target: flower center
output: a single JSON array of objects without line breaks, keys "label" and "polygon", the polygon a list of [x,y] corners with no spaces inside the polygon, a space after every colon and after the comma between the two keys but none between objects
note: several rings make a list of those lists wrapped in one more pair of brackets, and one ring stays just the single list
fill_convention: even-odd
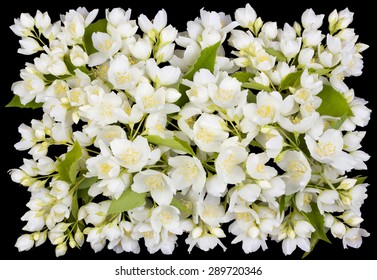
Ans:
[{"label": "flower center", "polygon": [[156,99],[153,95],[147,95],[142,97],[143,104],[145,109],[150,109],[156,106],[158,103]]},{"label": "flower center", "polygon": [[162,179],[160,175],[154,175],[145,179],[144,183],[149,187],[150,191],[156,190],[161,191],[163,190],[164,186],[163,180]]},{"label": "flower center", "polygon": [[197,134],[197,139],[206,143],[209,143],[213,141],[214,139],[214,133],[208,130],[202,129],[201,128]]},{"label": "flower center", "polygon": [[336,150],[336,146],[330,141],[326,143],[319,142],[317,147],[316,149],[316,153],[322,157],[330,157],[335,155]]},{"label": "flower center", "polygon": [[232,172],[232,170],[236,164],[237,163],[234,157],[234,155],[228,155],[228,157],[220,164],[221,168],[221,169],[225,170],[228,174],[231,174]]},{"label": "flower center", "polygon": [[139,159],[139,152],[132,148],[127,148],[124,154],[122,154],[120,158],[126,165],[133,165],[137,163]]},{"label": "flower center", "polygon": [[257,114],[262,117],[265,118],[271,118],[273,115],[274,111],[272,107],[273,106],[267,105],[262,105],[264,106],[260,106],[257,110]]}]

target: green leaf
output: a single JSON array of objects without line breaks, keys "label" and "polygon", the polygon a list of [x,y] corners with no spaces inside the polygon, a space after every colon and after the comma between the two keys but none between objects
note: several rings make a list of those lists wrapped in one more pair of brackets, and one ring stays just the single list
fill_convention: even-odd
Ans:
[{"label": "green leaf", "polygon": [[137,193],[132,191],[130,187],[128,187],[118,199],[112,201],[109,208],[107,213],[108,215],[120,213],[126,211],[128,211],[141,206],[145,204],[145,198],[146,194],[144,193]]},{"label": "green leaf", "polygon": [[315,229],[316,230],[315,232],[318,238],[318,239],[323,240],[329,243],[331,243],[326,234],[324,231],[324,218],[322,214],[319,211],[317,204],[312,202],[311,205],[312,211],[309,213],[301,212],[302,215],[306,218],[308,222],[310,222]]},{"label": "green leaf", "polygon": [[271,91],[270,87],[264,85],[256,82],[253,80],[249,80],[249,82],[243,83],[242,86],[244,88],[252,89],[260,91],[263,90],[269,92]]},{"label": "green leaf", "polygon": [[358,176],[354,178],[357,180],[355,185],[361,184],[365,183],[363,182],[369,177],[365,176],[361,177],[362,176]]},{"label": "green leaf", "polygon": [[311,74],[318,74],[319,76],[323,76],[328,74],[333,70],[328,68],[319,69],[315,69],[311,68],[307,71]]},{"label": "green leaf", "polygon": [[291,200],[294,195],[292,194],[290,195],[283,195],[280,200],[279,205],[279,209],[281,215],[284,211],[286,207],[287,206],[288,206]]},{"label": "green leaf", "polygon": [[323,89],[317,96],[321,98],[322,102],[320,106],[317,110],[321,115],[326,115],[336,117],[343,117],[344,115],[349,116],[353,116],[352,111],[345,97],[341,93],[337,91],[332,87],[328,85],[323,85]]},{"label": "green leaf", "polygon": [[68,70],[71,74],[74,74],[74,71],[77,67],[73,65],[71,61],[69,56],[67,55],[65,55],[63,59],[64,63],[65,63]]},{"label": "green leaf", "polygon": [[183,200],[178,199],[175,197],[174,196],[170,204],[173,206],[174,206],[179,209],[181,213],[182,213],[187,217],[192,214],[192,209],[186,204],[185,204]]},{"label": "green leaf", "polygon": [[76,141],[73,146],[71,150],[67,153],[65,159],[61,161],[57,167],[58,172],[60,179],[69,183],[75,183],[76,181],[76,177],[79,171],[79,160],[82,156],[82,152],[81,147],[77,141]]},{"label": "green leaf", "polygon": [[[217,52],[221,42],[219,40],[219,42],[202,50],[202,51],[198,59],[191,67],[188,71],[182,78],[182,79],[186,79],[192,81],[195,73],[201,69],[203,68],[207,69],[212,72],[214,71],[214,68]],[[189,101],[189,99],[186,93],[186,91],[190,88],[185,85],[181,84],[179,86],[179,91],[181,95],[180,99],[175,104],[181,107]]]},{"label": "green leaf", "polygon": [[348,117],[348,116],[349,115],[345,114],[338,120],[333,122],[332,127],[334,129],[339,129],[344,122]]},{"label": "green leaf", "polygon": [[256,103],[256,96],[252,91],[248,90],[247,101],[249,103]]},{"label": "green leaf", "polygon": [[24,105],[21,103],[20,98],[18,95],[14,95],[13,99],[4,107],[11,108],[9,107],[24,108],[29,108],[34,109],[41,108],[43,105],[43,103],[36,103],[34,100]]},{"label": "green leaf", "polygon": [[303,70],[299,70],[299,71],[291,73],[284,77],[281,82],[279,89],[280,91],[283,90],[287,89],[292,86],[294,86],[298,83],[301,76],[303,72]]},{"label": "green leaf", "polygon": [[77,220],[79,207],[78,204],[78,192],[76,191],[72,198],[71,209],[71,214],[75,221]]},{"label": "green leaf", "polygon": [[195,156],[195,154],[193,150],[190,145],[186,142],[176,137],[172,139],[165,139],[155,135],[148,135],[147,138],[148,142],[156,145],[160,145],[169,147],[173,149],[179,150],[187,153],[193,156]]},{"label": "green leaf", "polygon": [[251,79],[255,77],[255,74],[248,72],[237,72],[233,74],[230,76],[235,78],[242,83],[248,82]]},{"label": "green leaf", "polygon": [[310,240],[310,250],[309,252],[305,252],[302,257],[302,259],[306,258],[314,249],[319,240],[319,239],[316,232],[314,232],[311,237]]},{"label": "green leaf", "polygon": [[78,189],[85,189],[90,188],[93,184],[97,182],[98,178],[96,177],[90,177],[92,178],[87,178],[82,181],[78,187]]},{"label": "green leaf", "polygon": [[266,48],[265,51],[269,54],[277,58],[279,61],[286,62],[286,58],[284,54],[281,51],[273,49],[274,48]]},{"label": "green leaf", "polygon": [[310,157],[310,152],[306,144],[306,142],[304,138],[305,134],[299,134],[296,142],[301,151],[307,156]]},{"label": "green leaf", "polygon": [[98,51],[94,48],[92,40],[92,34],[96,32],[101,32],[106,33],[107,25],[107,20],[105,19],[101,19],[93,23],[86,27],[83,39],[83,41],[87,54],[90,55]]},{"label": "green leaf", "polygon": [[91,198],[88,193],[89,188],[85,188],[87,189],[78,189],[77,194],[78,198],[82,199],[82,202],[83,200],[84,204],[86,204],[90,202]]}]

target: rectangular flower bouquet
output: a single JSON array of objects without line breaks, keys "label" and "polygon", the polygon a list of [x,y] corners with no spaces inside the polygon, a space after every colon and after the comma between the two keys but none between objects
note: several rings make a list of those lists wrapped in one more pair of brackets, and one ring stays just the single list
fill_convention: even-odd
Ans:
[{"label": "rectangular flower bouquet", "polygon": [[27,212],[21,218],[26,224],[15,245],[21,252],[48,241],[56,246],[56,256],[62,256],[70,248],[81,247],[87,241],[96,253],[105,248],[118,252],[138,253],[142,250],[172,254],[179,238],[184,239],[188,250],[210,250],[217,246],[226,247],[221,240],[231,236],[231,245],[240,243],[245,254],[267,249],[269,242],[279,242],[286,256],[299,247],[307,256],[320,240],[341,239],[344,247],[358,248],[369,233],[360,226],[362,221],[360,208],[366,198],[367,184],[357,171],[367,169],[368,154],[360,150],[365,131],[356,130],[369,124],[370,111],[365,100],[356,96],[346,82],[348,77],[361,75],[363,66],[362,53],[368,46],[358,41],[358,37],[350,27],[354,14],[348,10],[334,11],[326,18],[309,8],[302,14],[301,21],[279,27],[276,22],[264,22],[248,4],[230,15],[202,9],[196,19],[187,23],[187,30],[181,31],[169,24],[165,10],[160,10],[152,20],[142,14],[133,18],[130,9],[115,8],[106,10],[106,17],[97,19],[98,9],[89,11],[85,8],[70,10],[53,23],[48,13],[37,12],[35,16],[23,12],[10,28],[20,39],[19,53],[34,56],[21,71],[21,79],[12,85],[14,97],[7,107],[32,108],[41,111],[41,118],[19,126],[21,139],[14,147],[30,155],[19,168],[9,170],[12,180],[26,187],[31,195]]}]

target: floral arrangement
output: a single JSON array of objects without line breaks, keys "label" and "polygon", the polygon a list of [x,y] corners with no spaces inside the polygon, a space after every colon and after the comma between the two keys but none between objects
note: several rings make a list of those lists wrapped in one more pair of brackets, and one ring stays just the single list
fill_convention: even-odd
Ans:
[{"label": "floral arrangement", "polygon": [[286,24],[280,29],[275,22],[263,22],[248,3],[232,16],[202,9],[198,18],[187,23],[187,30],[180,32],[167,22],[167,13],[161,9],[152,20],[143,15],[131,20],[131,11],[118,8],[106,10],[106,18],[95,20],[98,10],[88,11],[84,8],[69,11],[53,24],[48,14],[38,11],[35,16],[23,13],[10,28],[16,35],[21,36],[19,53],[35,57],[21,71],[21,80],[13,84],[14,97],[7,107],[34,108],[44,113],[41,120],[31,119],[31,125],[20,124],[21,140],[14,145],[17,150],[27,151],[31,158],[24,158],[21,168],[9,170],[12,180],[26,187],[32,196],[26,206],[30,209],[21,219],[26,223],[16,245],[19,251],[28,250],[49,240],[56,248],[56,256],[63,256],[69,248],[81,247],[87,240],[96,253],[106,247],[118,253],[127,252],[140,253],[142,243],[150,253],[173,254],[177,238],[184,238],[189,252],[195,247],[206,251],[219,245],[226,251],[221,239],[232,235],[232,244],[241,243],[245,254],[267,249],[267,239],[282,243],[282,252],[288,256],[298,247],[308,254],[320,240],[330,242],[328,236],[341,239],[344,247],[358,248],[369,233],[360,227],[362,220],[360,208],[366,198],[367,182],[353,170],[365,170],[369,155],[359,149],[366,132],[355,130],[368,124],[371,111],[366,107],[367,101],[358,97],[346,83],[346,77],[361,75],[363,66],[362,53],[368,46],[358,42],[358,37],[350,27],[354,15],[347,9],[340,11],[334,10],[328,17],[328,29],[324,28],[324,15],[316,15],[311,8],[302,13],[301,23]]}]

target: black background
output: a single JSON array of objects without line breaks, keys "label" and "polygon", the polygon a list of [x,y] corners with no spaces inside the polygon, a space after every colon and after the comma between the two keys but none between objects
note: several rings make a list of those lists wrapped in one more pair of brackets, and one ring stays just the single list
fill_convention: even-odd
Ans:
[{"label": "black background", "polygon": [[[29,156],[15,150],[13,145],[19,141],[18,126],[22,123],[30,124],[32,118],[41,119],[41,112],[29,109],[3,108],[12,99],[11,84],[19,79],[19,72],[27,61],[32,62],[31,57],[17,54],[19,36],[15,36],[9,28],[14,18],[18,18],[22,12],[27,12],[34,16],[36,11],[48,11],[53,22],[59,19],[59,15],[81,6],[85,6],[89,9],[100,8],[98,19],[104,17],[105,8],[132,8],[132,19],[136,19],[139,14],[144,13],[151,19],[163,7],[168,13],[168,22],[181,31],[186,27],[186,22],[198,16],[202,6],[207,10],[222,11],[233,16],[235,9],[244,6],[248,1],[233,0],[229,1],[165,1],[161,0],[151,1],[117,1],[113,0],[101,1],[51,1],[31,1],[27,3],[16,1],[8,2],[10,9],[1,9],[1,46],[0,111],[1,115],[0,136],[1,142],[0,159],[1,163],[0,174],[0,243],[0,259],[55,259],[54,247],[47,241],[44,245],[19,254],[14,245],[18,237],[23,233],[21,229],[24,225],[19,218],[29,209],[25,206],[29,199],[29,194],[25,188],[12,182],[7,173],[7,169],[20,167],[23,157]],[[354,13],[354,21],[351,25],[360,36],[358,40],[371,46],[364,53],[364,68],[362,76],[354,78],[348,78],[346,82],[355,89],[355,94],[370,101],[368,107],[372,109],[376,108],[377,92],[373,82],[376,76],[376,59],[374,55],[377,51],[376,40],[376,15],[366,1],[286,1],[253,1],[251,4],[263,21],[277,21],[280,28],[286,22],[291,23],[301,20],[301,14],[308,8],[313,8],[317,14],[325,13],[324,25],[327,24],[327,17],[333,9],[341,10],[347,7]],[[189,255],[183,236],[179,239],[178,246],[171,256],[158,253],[150,255],[143,245],[140,254],[124,253],[118,254],[105,248],[96,255],[87,242],[82,249],[68,250],[67,254],[60,259],[201,259],[300,259],[303,252],[298,249],[290,256],[285,257],[281,249],[281,244],[273,241],[268,242],[269,249],[264,252],[260,250],[251,254],[244,254],[240,244],[230,245],[231,240],[235,237],[229,234],[230,238],[223,242],[228,248],[225,254],[219,246],[206,253],[195,247]],[[376,224],[376,201],[377,195],[376,186],[377,178],[375,170],[376,160],[374,147],[375,143],[373,132],[376,126],[375,114],[373,112],[371,121],[367,128],[368,132],[363,142],[363,149],[373,157],[367,162],[369,169],[361,174],[368,176],[368,198],[362,208],[364,221],[361,226],[371,233],[371,237],[365,238],[360,249],[344,249],[340,239],[332,239],[332,245],[320,241],[315,250],[305,259],[377,259],[375,254],[377,235]]]}]

